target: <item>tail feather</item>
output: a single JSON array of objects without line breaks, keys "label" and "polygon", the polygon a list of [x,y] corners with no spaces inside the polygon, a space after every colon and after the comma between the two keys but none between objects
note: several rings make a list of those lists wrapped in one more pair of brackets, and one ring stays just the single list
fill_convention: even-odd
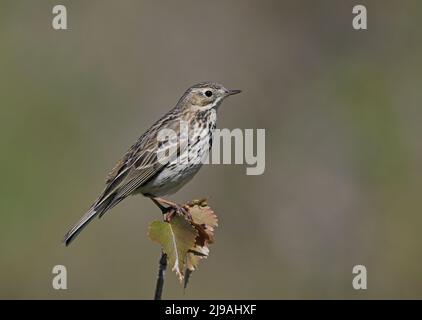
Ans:
[{"label": "tail feather", "polygon": [[90,221],[98,215],[101,215],[111,208],[111,206],[113,203],[113,197],[109,197],[101,202],[100,203],[96,202],[69,231],[68,231],[64,237],[63,242],[67,247],[83,229]]}]

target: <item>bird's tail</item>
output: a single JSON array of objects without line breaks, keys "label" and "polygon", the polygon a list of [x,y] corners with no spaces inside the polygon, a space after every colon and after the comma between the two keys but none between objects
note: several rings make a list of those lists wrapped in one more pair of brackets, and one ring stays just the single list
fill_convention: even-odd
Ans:
[{"label": "bird's tail", "polygon": [[92,206],[82,217],[66,234],[64,237],[63,242],[67,247],[74,239],[83,229],[95,216],[100,215],[109,209],[113,206],[113,197],[109,197],[100,202],[95,202]]}]

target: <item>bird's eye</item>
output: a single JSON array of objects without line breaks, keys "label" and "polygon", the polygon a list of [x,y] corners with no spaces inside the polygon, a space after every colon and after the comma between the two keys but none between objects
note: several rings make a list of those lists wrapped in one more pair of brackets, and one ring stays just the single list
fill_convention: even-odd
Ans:
[{"label": "bird's eye", "polygon": [[208,90],[204,92],[206,93],[204,94],[208,97],[211,97],[213,93],[209,90]]}]

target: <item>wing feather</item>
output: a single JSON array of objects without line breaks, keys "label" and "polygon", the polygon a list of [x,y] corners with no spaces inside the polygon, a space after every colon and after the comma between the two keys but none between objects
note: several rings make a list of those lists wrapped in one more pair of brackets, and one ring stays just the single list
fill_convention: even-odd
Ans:
[{"label": "wing feather", "polygon": [[[104,192],[98,201],[98,205],[105,201],[112,195],[113,199],[109,204],[106,210],[99,214],[100,218],[112,207],[128,196],[163,170],[167,165],[178,157],[183,150],[187,147],[187,143],[175,141],[168,141],[167,143],[163,143],[159,149],[155,146],[143,149],[138,157],[133,157],[131,162],[124,167],[120,168],[119,173],[115,176],[113,180],[110,180]],[[161,163],[158,159],[158,154],[167,152],[165,150],[169,150],[166,163]]]}]

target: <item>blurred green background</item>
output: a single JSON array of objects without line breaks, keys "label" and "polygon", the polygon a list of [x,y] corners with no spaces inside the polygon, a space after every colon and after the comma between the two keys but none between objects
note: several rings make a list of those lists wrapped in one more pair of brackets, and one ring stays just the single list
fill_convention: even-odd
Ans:
[{"label": "blurred green background", "polygon": [[[106,173],[141,133],[172,107],[187,87],[202,80],[218,81],[231,88],[242,89],[244,93],[226,102],[219,111],[219,128],[266,128],[266,172],[260,176],[246,176],[244,165],[206,165],[192,182],[172,198],[179,202],[208,195],[221,221],[210,256],[194,274],[185,294],[173,274],[168,274],[163,298],[191,299],[376,298],[422,298],[422,214],[421,74],[422,66],[422,1],[410,1],[233,1],[56,1],[4,0],[0,1],[0,128],[2,180],[0,194],[0,298],[44,298],[63,299],[86,298],[153,298],[160,248],[146,238],[148,222],[160,218],[160,212],[148,199],[133,196],[120,204],[101,220],[95,220],[68,249],[60,243],[65,232],[85,212],[102,189]],[[368,31],[355,31],[352,27],[352,6],[365,3],[368,10]],[[51,8],[57,4],[67,5],[69,30],[53,31]],[[368,269],[368,291],[357,291],[352,288],[352,267],[363,263]],[[61,263],[68,269],[68,291],[57,291],[52,288],[52,268]]]}]

